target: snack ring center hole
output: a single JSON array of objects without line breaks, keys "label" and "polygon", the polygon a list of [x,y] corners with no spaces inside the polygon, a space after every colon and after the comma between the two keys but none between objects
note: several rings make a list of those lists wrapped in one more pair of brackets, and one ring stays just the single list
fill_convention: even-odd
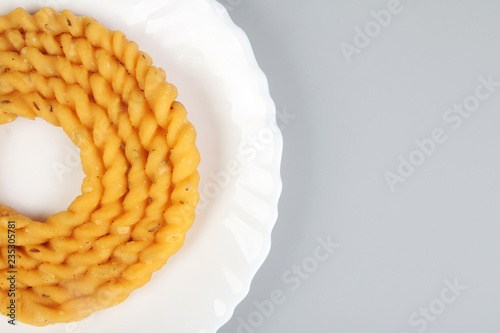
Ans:
[{"label": "snack ring center hole", "polygon": [[51,125],[38,117],[33,121],[19,117],[14,121],[0,126],[0,204],[13,208],[19,213],[32,219],[43,222],[51,215],[66,209],[77,196],[81,194],[81,185],[85,176],[82,169],[78,148],[74,145],[61,128]]}]

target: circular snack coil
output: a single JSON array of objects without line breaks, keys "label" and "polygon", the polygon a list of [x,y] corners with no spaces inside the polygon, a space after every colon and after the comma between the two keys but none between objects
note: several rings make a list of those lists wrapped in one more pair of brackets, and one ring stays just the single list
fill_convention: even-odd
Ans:
[{"label": "circular snack coil", "polygon": [[[49,216],[45,222],[31,220],[8,207],[0,205],[0,312],[6,316],[10,302],[14,298],[16,320],[37,326],[80,320],[94,312],[120,303],[133,291],[149,281],[153,272],[161,268],[182,245],[187,231],[193,223],[198,197],[199,174],[196,170],[200,157],[195,145],[196,131],[187,119],[184,107],[176,101],[177,89],[165,80],[165,71],[153,66],[151,58],[119,31],[110,31],[90,17],[76,16],[67,9],[59,13],[49,8],[43,8],[33,15],[19,8],[0,18],[0,124],[11,122],[19,116],[30,119],[39,117],[56,126],[60,126],[79,149],[84,173],[82,192],[65,211]],[[15,296],[9,295],[11,270],[9,259],[9,221],[15,222]]]}]

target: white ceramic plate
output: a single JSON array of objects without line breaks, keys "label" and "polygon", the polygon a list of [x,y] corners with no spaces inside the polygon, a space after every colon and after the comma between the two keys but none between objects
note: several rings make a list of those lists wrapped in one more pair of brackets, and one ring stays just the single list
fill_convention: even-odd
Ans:
[{"label": "white ceramic plate", "polygon": [[[228,320],[237,304],[247,295],[251,280],[269,252],[271,231],[277,217],[277,202],[282,188],[279,173],[283,140],[275,122],[275,107],[269,95],[266,78],[257,65],[246,35],[233,24],[224,8],[214,0],[115,0],[111,1],[85,0],[27,0],[23,1],[1,1],[0,9],[5,14],[19,5],[33,12],[45,5],[58,9],[68,8],[78,15],[92,16],[112,30],[121,30],[154,59],[154,64],[165,69],[169,80],[178,87],[180,101],[185,105],[198,133],[198,144],[202,158],[199,170],[201,175],[200,191],[201,197],[194,226],[188,233],[185,245],[152,279],[147,285],[135,291],[121,304],[99,312],[80,322],[37,328],[18,323],[15,327],[7,324],[7,317],[0,317],[0,332],[146,332],[205,333],[214,332]],[[19,119],[12,123],[0,126],[0,201],[27,215],[43,217],[65,209],[79,193],[83,174],[75,154],[75,148],[61,130],[42,122]]]}]

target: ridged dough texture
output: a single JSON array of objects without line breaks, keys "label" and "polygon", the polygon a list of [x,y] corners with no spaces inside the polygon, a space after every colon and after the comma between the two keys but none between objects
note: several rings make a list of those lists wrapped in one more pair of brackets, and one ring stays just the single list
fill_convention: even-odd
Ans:
[{"label": "ridged dough texture", "polygon": [[75,15],[66,9],[60,13],[45,7],[32,15],[20,8],[0,18],[0,124],[11,122],[19,116],[30,119],[41,118],[55,126],[60,126],[79,149],[84,173],[82,192],[66,210],[49,216],[46,221],[35,221],[0,204],[0,312],[5,315],[10,304],[7,255],[8,241],[8,221],[16,221],[16,320],[37,326],[81,320],[94,312],[120,303],[134,290],[144,285],[183,244],[186,232],[193,224],[198,196],[199,175],[196,169],[201,159],[195,145],[196,131],[187,118],[185,108],[177,100],[177,87],[167,82],[165,71],[152,65],[152,59],[119,31],[110,31],[92,18]]}]

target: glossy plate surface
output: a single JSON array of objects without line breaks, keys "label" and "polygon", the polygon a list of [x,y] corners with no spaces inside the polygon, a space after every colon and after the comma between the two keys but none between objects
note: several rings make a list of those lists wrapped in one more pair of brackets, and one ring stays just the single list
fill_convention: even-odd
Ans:
[{"label": "glossy plate surface", "polygon": [[[111,30],[121,30],[143,50],[151,55],[156,65],[166,70],[168,80],[176,85],[179,91],[178,100],[184,104],[198,132],[197,142],[202,158],[199,170],[201,175],[200,198],[195,224],[188,233],[185,245],[145,286],[135,291],[121,304],[99,312],[80,322],[37,328],[18,323],[15,327],[7,324],[7,317],[0,317],[0,332],[146,332],[205,333],[214,332],[229,319],[235,307],[247,295],[251,280],[269,252],[272,230],[277,217],[277,203],[281,190],[280,167],[282,148],[282,137],[275,121],[275,107],[269,95],[266,79],[256,62],[246,35],[233,24],[224,8],[213,0],[151,0],[90,1],[62,0],[58,1],[1,1],[0,9],[4,14],[20,6],[33,13],[43,6],[49,6],[58,10],[70,9],[77,15],[93,17]],[[79,193],[83,176],[76,149],[61,130],[43,122],[19,119],[12,123],[0,126],[0,202],[32,217],[44,217],[65,209]]]}]

